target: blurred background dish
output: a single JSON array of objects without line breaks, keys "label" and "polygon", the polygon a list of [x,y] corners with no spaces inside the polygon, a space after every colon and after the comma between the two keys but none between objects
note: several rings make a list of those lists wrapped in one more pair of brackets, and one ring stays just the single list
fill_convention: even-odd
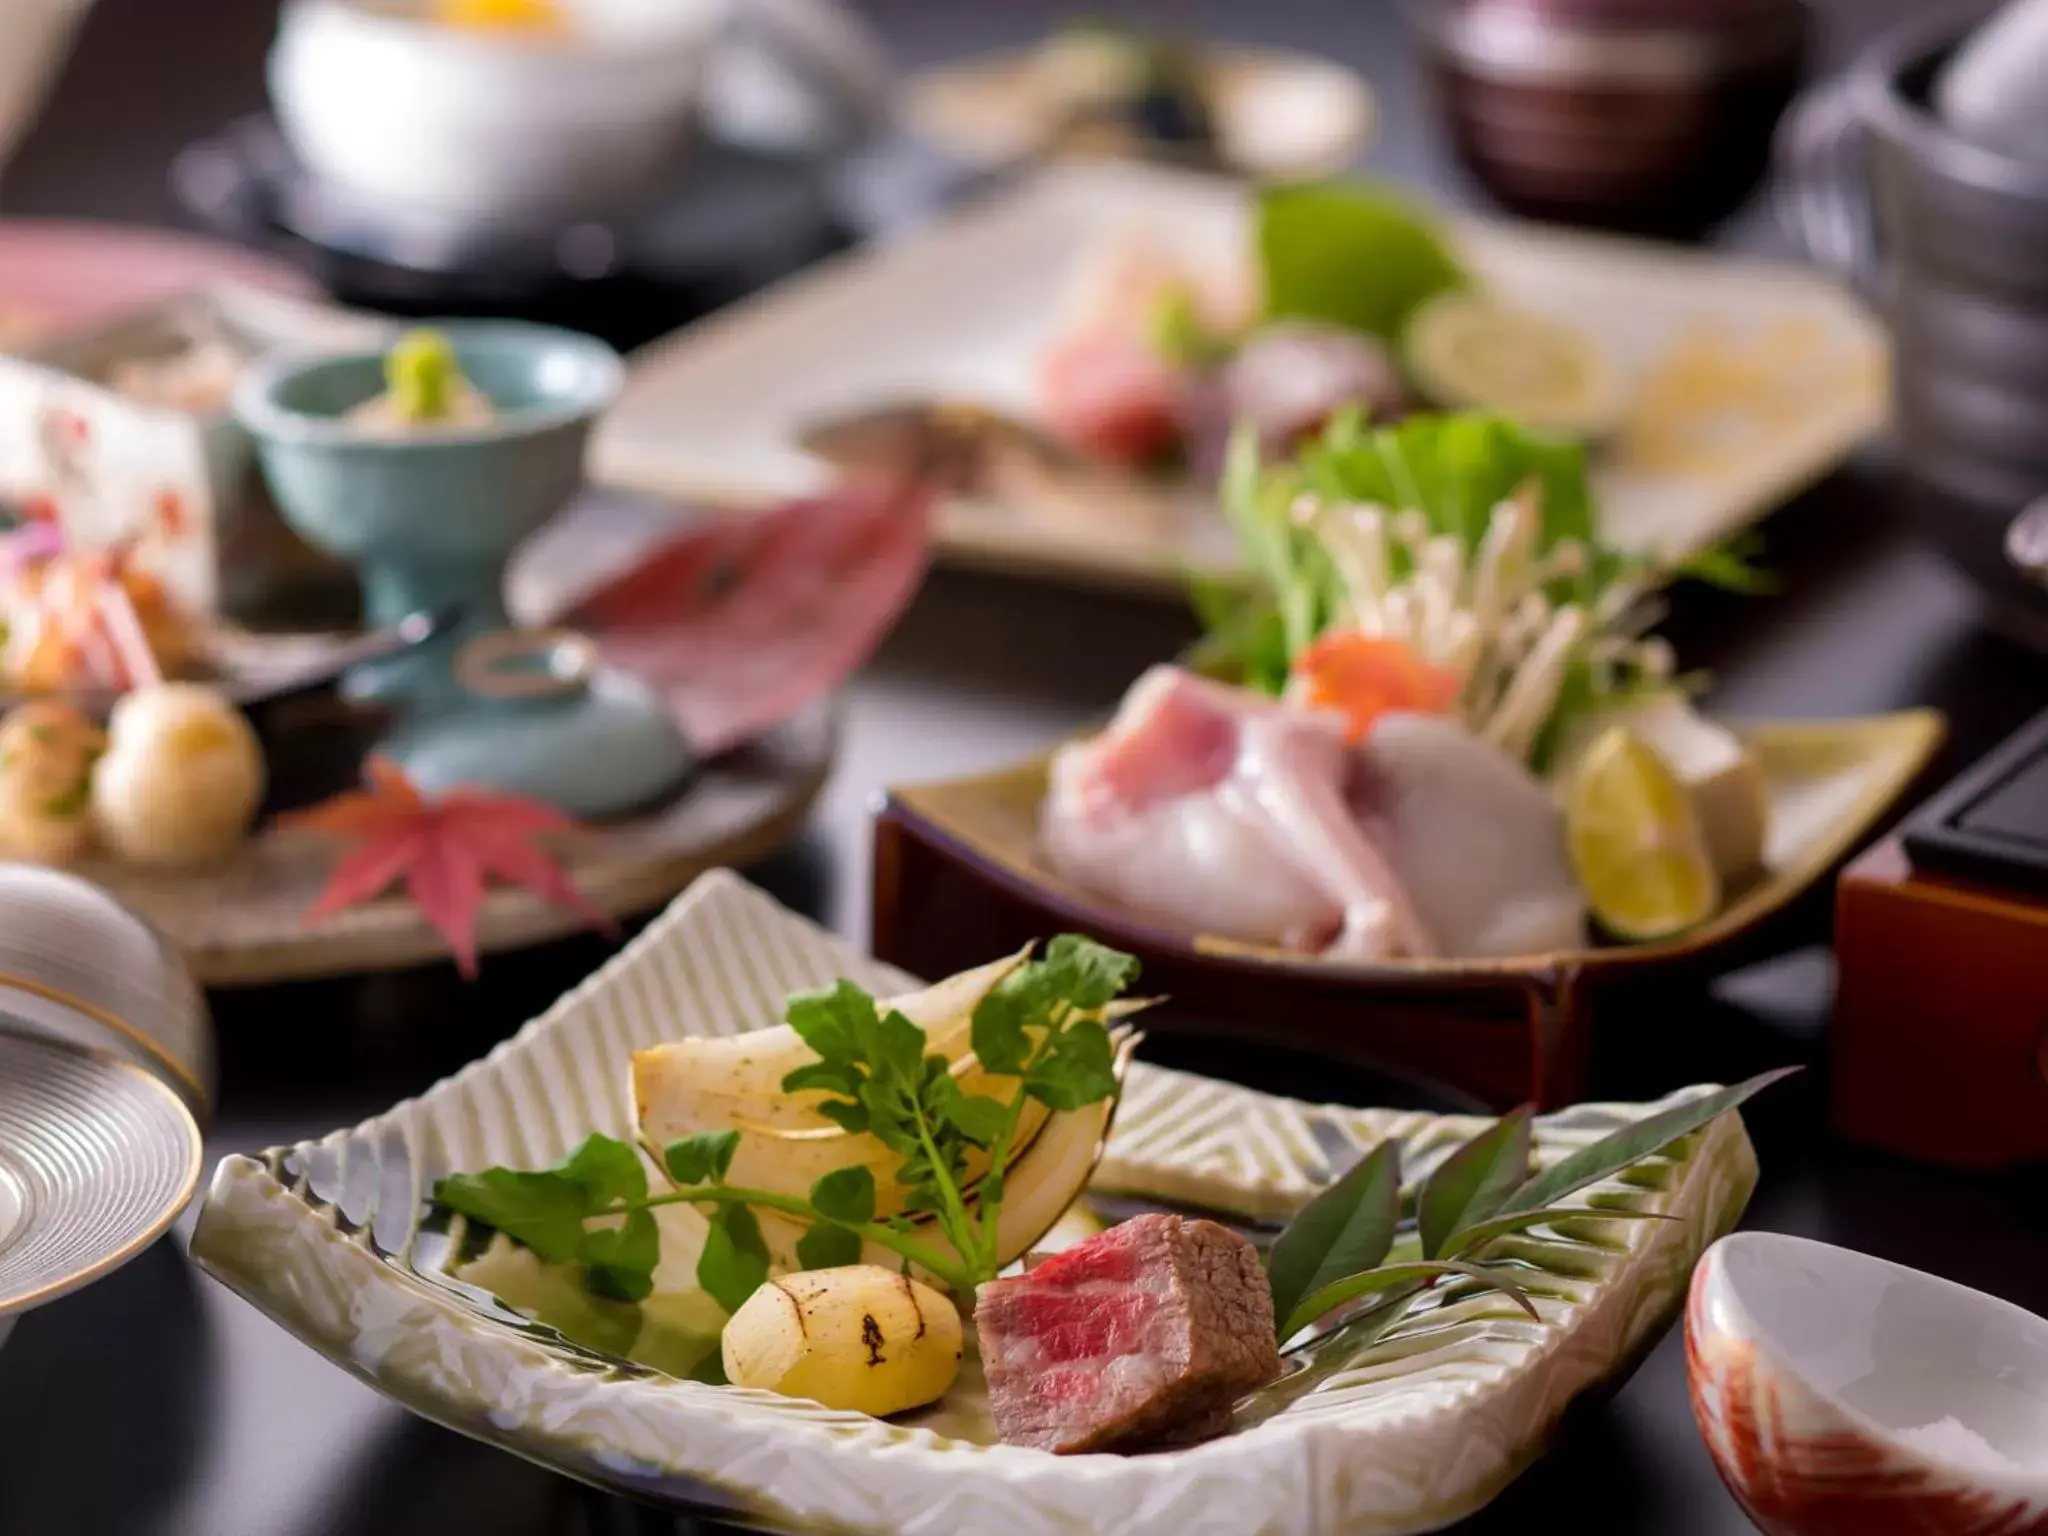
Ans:
[{"label": "blurred background dish", "polygon": [[[1901,494],[1927,536],[1999,602],[2007,619],[2030,634],[2048,633],[2041,589],[2005,559],[2006,526],[2048,487],[2048,365],[2048,156],[2023,157],[1946,122],[1935,101],[1985,10],[1974,7],[1913,21],[1874,45],[1843,78],[1816,88],[1787,123],[1781,144],[1779,205],[1787,226],[1809,253],[1863,285],[1887,313],[1896,354],[1893,382]],[[2048,74],[2048,32],[2034,38],[2042,53],[2028,79],[2035,90]]]},{"label": "blurred background dish", "polygon": [[[966,406],[1023,422],[1039,416],[1043,359],[1067,325],[1074,279],[1106,245],[1134,230],[1206,274],[1240,284],[1251,260],[1251,197],[1239,183],[1152,164],[1095,163],[1051,165],[922,232],[846,256],[643,352],[593,441],[593,473],[603,481],[716,502],[759,502],[813,491],[832,480],[836,467],[804,451],[811,434],[866,415],[880,425],[907,406]],[[1605,533],[1619,545],[1674,557],[1739,532],[1867,439],[1883,425],[1885,341],[1871,314],[1841,284],[1802,266],[1697,253],[1528,224],[1442,217],[1443,237],[1475,279],[1502,302],[1571,323],[1611,355],[1631,388],[1631,417],[1594,458]],[[1098,494],[1047,497],[1045,507],[985,491],[950,498],[935,527],[942,557],[1018,574],[1127,590],[1181,591],[1189,569],[1224,572],[1236,564],[1233,542],[1206,484],[1160,474],[1121,501],[1144,514],[1121,518]]]},{"label": "blurred background dish", "polygon": [[1130,154],[1204,164],[1262,178],[1301,178],[1333,174],[1366,153],[1376,124],[1372,92],[1360,75],[1327,59],[1287,51],[1186,43],[1093,22],[1064,29],[1042,46],[939,66],[905,82],[901,112],[908,127],[945,151],[983,169],[1063,155]]},{"label": "blurred background dish", "polygon": [[173,231],[62,220],[0,219],[0,349],[15,351],[67,332],[116,318],[139,307],[213,285],[233,283],[307,299],[318,293],[318,284],[291,265],[227,244]]},{"label": "blurred background dish", "polygon": [[389,321],[239,282],[213,282],[124,310],[111,318],[69,328],[19,357],[0,358],[0,409],[16,426],[0,436],[0,480],[17,512],[31,510],[53,522],[67,547],[75,551],[123,548],[198,617],[299,630],[354,623],[360,600],[349,571],[311,549],[280,522],[256,470],[252,443],[227,408],[242,371],[268,353],[372,342],[392,329]]},{"label": "blurred background dish", "polygon": [[359,247],[372,238],[403,265],[446,268],[490,254],[571,240],[570,267],[600,265],[599,231],[639,221],[679,183],[707,133],[757,153],[813,160],[838,158],[859,146],[881,118],[883,68],[858,24],[829,0],[733,5],[724,0],[473,0],[380,4],[367,0],[292,0],[283,13],[268,67],[271,103],[286,149],[306,180],[291,193],[294,224],[343,232]]},{"label": "blurred background dish", "polygon": [[58,73],[80,19],[88,9],[92,0],[11,0],[6,19],[7,46],[0,50],[0,169],[4,167],[21,136],[30,128],[48,89]]},{"label": "blurred background dish", "polygon": [[171,165],[171,188],[188,215],[215,233],[309,272],[343,305],[401,315],[518,316],[591,333],[622,349],[639,346],[851,242],[858,228],[816,163],[713,143],[702,144],[653,206],[622,218],[541,230],[419,229],[332,192],[295,159],[269,113],[258,113],[232,121],[185,146]]},{"label": "blurred background dish", "polygon": [[1460,160],[1505,207],[1528,216],[1667,235],[1694,235],[1733,212],[1763,180],[1775,123],[1797,89],[1806,63],[1809,21],[1805,0],[1410,0],[1410,14],[1437,84],[1442,113]]},{"label": "blurred background dish", "polygon": [[342,194],[400,217],[484,226],[560,226],[645,204],[686,147],[708,51],[721,18],[718,0],[552,0],[520,5],[375,5],[366,0],[292,0],[283,13],[269,68],[270,94],[286,139],[307,168]]}]

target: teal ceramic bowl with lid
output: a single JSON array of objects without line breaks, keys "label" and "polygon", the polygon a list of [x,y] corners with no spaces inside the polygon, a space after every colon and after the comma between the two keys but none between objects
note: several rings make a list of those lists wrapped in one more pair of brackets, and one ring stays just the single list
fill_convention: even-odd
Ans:
[{"label": "teal ceramic bowl with lid", "polygon": [[379,351],[272,360],[251,370],[236,391],[234,412],[252,435],[275,504],[303,538],[358,567],[372,626],[452,605],[462,615],[444,638],[350,675],[349,690],[399,709],[401,722],[385,747],[429,791],[449,788],[448,776],[549,801],[576,816],[603,817],[648,805],[686,778],[691,757],[660,701],[633,680],[599,672],[544,693],[466,686],[463,656],[476,643],[500,644],[508,626],[502,591],[505,566],[515,547],[559,512],[580,487],[589,431],[622,386],[623,364],[605,343],[572,331],[513,321],[448,321],[427,326],[447,339],[462,377],[491,408],[485,417],[402,425],[354,414],[386,390],[385,355]]}]

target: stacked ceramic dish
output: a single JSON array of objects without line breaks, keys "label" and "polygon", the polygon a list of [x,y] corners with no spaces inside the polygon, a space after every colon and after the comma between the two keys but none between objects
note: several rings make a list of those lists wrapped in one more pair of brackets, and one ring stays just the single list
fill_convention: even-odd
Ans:
[{"label": "stacked ceramic dish", "polygon": [[103,893],[70,876],[24,866],[0,866],[0,908],[7,936],[0,946],[0,1339],[20,1314],[83,1286],[138,1255],[166,1230],[194,1193],[201,1169],[200,1115],[204,1114],[212,1072],[209,1028],[202,1000],[179,960],[154,932]]}]

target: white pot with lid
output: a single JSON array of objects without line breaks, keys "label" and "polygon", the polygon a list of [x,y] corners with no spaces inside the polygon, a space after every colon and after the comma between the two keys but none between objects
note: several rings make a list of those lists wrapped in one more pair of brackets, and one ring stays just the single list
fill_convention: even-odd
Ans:
[{"label": "white pot with lid", "polygon": [[316,183],[363,210],[395,220],[429,220],[472,237],[542,230],[629,214],[665,190],[707,109],[732,116],[731,90],[712,77],[751,71],[757,87],[746,98],[760,106],[764,58],[780,62],[779,83],[831,104],[828,119],[798,126],[845,141],[877,112],[884,72],[865,34],[830,0],[557,0],[565,25],[558,31],[455,26],[436,19],[425,0],[289,0],[267,72],[273,108],[287,145]]}]

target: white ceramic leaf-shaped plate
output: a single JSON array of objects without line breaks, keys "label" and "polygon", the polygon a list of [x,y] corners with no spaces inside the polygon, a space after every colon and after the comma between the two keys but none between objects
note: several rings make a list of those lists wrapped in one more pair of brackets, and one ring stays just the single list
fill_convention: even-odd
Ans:
[{"label": "white ceramic leaf-shaped plate", "polygon": [[[1674,1318],[1698,1254],[1734,1223],[1755,1180],[1754,1156],[1738,1118],[1727,1116],[1662,1157],[1581,1197],[1675,1215],[1671,1222],[1577,1222],[1514,1241],[1541,1323],[1481,1296],[1417,1316],[1374,1346],[1322,1364],[1287,1406],[1221,1440],[1159,1455],[1065,1457],[962,1439],[767,1394],[682,1381],[573,1344],[446,1275],[450,1237],[420,1227],[423,1190],[452,1170],[549,1164],[592,1131],[629,1134],[628,1053],[679,1033],[733,1033],[775,1019],[787,992],[845,975],[879,991],[909,983],[724,871],[704,876],[620,956],[505,1045],[427,1093],[351,1130],[218,1167],[191,1246],[204,1267],[330,1358],[424,1415],[582,1479],[635,1495],[783,1529],[924,1536],[1174,1532],[1264,1536],[1417,1532],[1452,1524],[1490,1499],[1535,1455],[1575,1394],[1626,1370]],[[1096,1188],[1270,1219],[1285,1216],[1370,1144],[1398,1135],[1419,1168],[1479,1123],[1432,1115],[1310,1106],[1143,1065],[1135,1066]],[[1541,1122],[1539,1149],[1552,1158],[1648,1110],[1642,1106],[1582,1106]]]}]

